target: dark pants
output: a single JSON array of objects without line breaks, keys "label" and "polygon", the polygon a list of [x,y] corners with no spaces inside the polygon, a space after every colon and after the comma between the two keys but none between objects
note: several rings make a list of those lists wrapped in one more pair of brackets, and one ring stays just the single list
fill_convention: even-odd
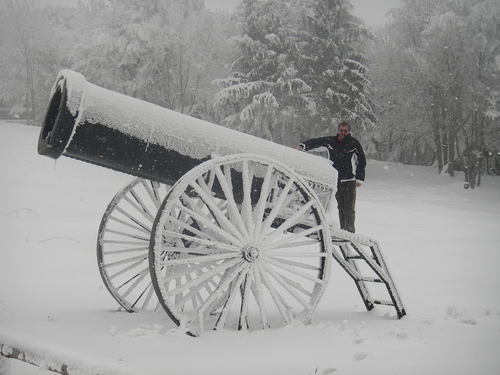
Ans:
[{"label": "dark pants", "polygon": [[340,223],[340,228],[347,231],[354,233],[355,231],[355,212],[356,190],[356,181],[347,181],[345,182],[339,182],[337,188],[337,192],[335,196],[338,204],[339,217]]}]

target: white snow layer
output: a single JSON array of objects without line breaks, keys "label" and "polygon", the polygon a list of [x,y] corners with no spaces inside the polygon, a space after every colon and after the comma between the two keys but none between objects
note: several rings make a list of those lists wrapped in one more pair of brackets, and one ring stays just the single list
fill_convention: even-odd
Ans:
[{"label": "white snow layer", "polygon": [[69,374],[76,375],[89,375],[93,374],[108,375],[126,375],[139,374],[141,371],[133,371],[117,361],[110,360],[90,353],[86,351],[79,351],[28,335],[11,331],[3,328],[0,332],[0,355],[8,356],[13,354],[15,349],[23,353],[20,359],[30,364],[38,366],[42,370],[49,370],[61,373],[64,371]]},{"label": "white snow layer", "polygon": [[[187,337],[162,311],[130,314],[121,310],[103,285],[96,264],[95,246],[99,223],[104,210],[117,191],[131,180],[130,176],[69,158],[51,159],[38,155],[36,150],[39,128],[0,122],[0,341],[6,346],[26,345],[40,360],[41,369],[62,359],[82,373],[99,374],[178,375],[306,375],[327,374],[358,375],[496,375],[500,366],[498,351],[500,347],[500,273],[497,268],[500,263],[500,177],[484,176],[481,188],[463,190],[463,177],[439,176],[433,167],[415,167],[369,160],[366,181],[358,191],[357,214],[357,232],[378,240],[409,315],[398,320],[392,307],[378,306],[372,311],[366,311],[354,284],[348,275],[335,262],[328,287],[314,314],[310,325],[290,325],[268,330],[244,331],[223,330],[207,332],[199,338]],[[42,374],[37,367],[9,359],[12,375]]]},{"label": "white snow layer", "polygon": [[153,104],[105,89],[87,82],[81,74],[68,70],[63,70],[59,74],[55,84],[59,86],[64,78],[67,82],[68,94],[67,106],[73,116],[78,113],[77,126],[85,121],[102,124],[138,139],[165,147],[196,159],[201,159],[213,156],[224,156],[234,154],[255,154],[267,157],[287,165],[300,175],[336,188],[337,174],[329,160],[250,135],[157,106]]}]

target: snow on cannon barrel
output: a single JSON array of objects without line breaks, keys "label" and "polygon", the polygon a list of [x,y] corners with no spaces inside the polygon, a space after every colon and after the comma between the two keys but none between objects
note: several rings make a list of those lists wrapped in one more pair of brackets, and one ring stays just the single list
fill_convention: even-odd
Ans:
[{"label": "snow on cannon barrel", "polygon": [[[175,323],[194,336],[208,328],[236,327],[243,329],[255,327],[268,328],[295,321],[308,322],[327,285],[332,261],[336,261],[353,279],[368,311],[376,304],[394,306],[399,318],[406,314],[377,242],[336,228],[331,211],[338,175],[329,160],[182,114],[90,84],[81,74],[63,69],[56,78],[38,142],[38,153],[56,159],[63,155],[140,177],[116,194],[107,208],[100,225],[97,244],[98,266],[105,285],[117,302],[128,312],[161,306]],[[368,284],[385,285],[385,293],[380,297],[371,294]]]},{"label": "snow on cannon barrel", "polygon": [[[236,321],[239,328],[256,326],[266,328],[294,321],[307,322],[327,285],[331,262],[330,221],[326,211],[336,189],[337,175],[329,160],[172,111],[88,83],[82,75],[68,70],[59,73],[54,85],[38,143],[38,153],[56,159],[63,155],[140,177],[117,193],[106,209],[100,224],[97,245],[98,268],[106,288],[124,309],[131,312],[162,307],[176,324],[184,326],[194,335],[208,327],[234,327]],[[272,249],[275,259],[264,256]],[[234,310],[239,301],[242,308]]]},{"label": "snow on cannon barrel", "polygon": [[327,159],[300,152],[278,144],[160,107],[150,103],[108,90],[89,83],[81,74],[68,70],[64,70],[59,73],[52,91],[39,140],[38,153],[55,159],[63,155],[107,167],[139,177],[171,184],[195,166],[215,156],[223,156],[235,154],[254,154],[268,157],[281,162],[310,180],[336,187],[336,172]]}]

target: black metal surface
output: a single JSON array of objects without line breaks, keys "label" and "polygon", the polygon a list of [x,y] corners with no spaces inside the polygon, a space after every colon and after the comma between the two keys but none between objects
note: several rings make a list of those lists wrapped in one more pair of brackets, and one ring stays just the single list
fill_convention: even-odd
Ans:
[{"label": "black metal surface", "polygon": [[65,151],[65,155],[139,177],[158,181],[169,184],[173,184],[188,171],[205,160],[195,159],[164,147],[132,137],[117,130],[103,125],[84,122],[78,125],[70,143]]},{"label": "black metal surface", "polygon": [[67,90],[66,81],[63,80],[62,85],[58,85],[56,90],[52,96],[48,106],[42,126],[42,130],[39,137],[38,148],[38,153],[56,159],[61,156],[66,146],[70,139],[75,123],[76,117],[71,114],[66,105],[67,101]]},{"label": "black metal surface", "polygon": [[66,78],[62,78],[57,85],[49,103],[38,142],[38,153],[55,159],[63,155],[136,176],[169,184],[173,184],[188,171],[209,158],[195,159],[191,157],[153,143],[149,143],[102,124],[83,121],[77,124],[78,113],[73,116],[67,107],[67,85]]}]

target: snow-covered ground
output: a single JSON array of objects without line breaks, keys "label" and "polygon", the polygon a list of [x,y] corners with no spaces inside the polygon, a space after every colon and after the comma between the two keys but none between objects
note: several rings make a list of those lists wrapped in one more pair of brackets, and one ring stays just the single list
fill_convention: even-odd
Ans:
[{"label": "snow-covered ground", "polygon": [[[89,374],[101,367],[100,374],[253,375],[311,375],[316,374],[391,375],[498,374],[500,365],[500,177],[484,176],[481,188],[463,190],[463,177],[439,176],[433,167],[413,167],[374,161],[369,161],[366,182],[358,191],[357,232],[378,239],[409,315],[398,321],[394,308],[379,306],[367,313],[353,282],[339,266],[335,265],[329,285],[309,326],[292,325],[270,330],[244,332],[227,330],[211,331],[195,339],[183,334],[163,312],[126,313],[120,309],[101,282],[96,263],[95,246],[99,223],[105,208],[116,192],[131,180],[130,176],[66,158],[55,161],[38,155],[36,150],[39,128],[0,122],[0,342],[20,343],[54,360],[60,355],[80,369],[80,374]],[[9,359],[12,375],[39,374],[40,369]]]}]

